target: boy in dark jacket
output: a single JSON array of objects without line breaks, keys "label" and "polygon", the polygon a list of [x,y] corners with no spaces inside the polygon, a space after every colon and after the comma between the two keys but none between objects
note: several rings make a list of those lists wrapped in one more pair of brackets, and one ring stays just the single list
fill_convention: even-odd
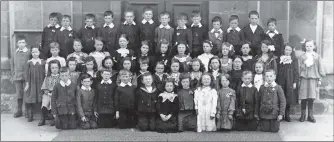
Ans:
[{"label": "boy in dark jacket", "polygon": [[160,92],[163,92],[164,90],[164,83],[166,80],[168,76],[164,71],[165,71],[165,67],[166,67],[164,64],[164,62],[160,61],[156,63],[155,70],[155,74],[153,76],[153,80],[155,85]]},{"label": "boy in dark jacket", "polygon": [[200,55],[204,52],[203,49],[203,41],[207,39],[208,39],[208,34],[207,29],[208,31],[207,27],[201,24],[201,18],[200,11],[196,10],[194,10],[191,15],[192,21],[193,23],[191,24],[192,38],[192,46],[193,50],[191,56],[193,58],[195,58]]},{"label": "boy in dark jacket", "polygon": [[239,17],[236,15],[231,15],[229,19],[229,27],[224,35],[224,42],[227,42],[233,45],[234,49],[236,55],[242,56],[241,48],[242,44],[241,30],[238,26],[239,22]]},{"label": "boy in dark jacket", "polygon": [[49,16],[49,24],[44,28],[42,33],[41,48],[41,53],[40,58],[45,60],[50,57],[51,57],[50,49],[49,47],[50,43],[55,42],[56,42],[56,32],[59,31],[60,27],[59,23],[58,25],[59,20],[59,16],[58,13],[54,12],[51,12]]},{"label": "boy in dark jacket", "polygon": [[128,43],[129,42],[127,47],[135,52],[141,51],[139,49],[140,46],[138,46],[140,43],[139,39],[140,35],[140,31],[139,27],[134,21],[135,15],[133,10],[128,10],[124,12],[124,18],[126,20],[122,23],[121,24],[118,34],[120,38],[120,35],[125,34],[129,39]]},{"label": "boy in dark jacket", "polygon": [[155,29],[158,25],[158,23],[154,21],[153,20],[153,9],[149,7],[145,7],[143,10],[143,20],[139,23],[140,33],[140,41],[148,40],[149,51],[149,55],[150,53],[151,55],[155,53],[154,50],[156,45],[154,41],[155,37]]},{"label": "boy in dark jacket", "polygon": [[277,20],[274,18],[270,18],[267,22],[268,29],[269,29],[264,36],[264,40],[268,40],[273,44],[275,48],[274,55],[278,57],[280,57],[283,53],[284,55],[284,42],[283,35],[277,31],[276,27],[277,23]]},{"label": "boy in dark jacket", "polygon": [[72,29],[71,24],[71,16],[67,15],[63,15],[62,20],[62,26],[58,32],[56,33],[56,37],[57,41],[60,46],[60,50],[59,55],[60,56],[66,59],[69,54],[74,52],[73,45],[74,38],[76,37],[76,34],[74,30]]},{"label": "boy in dark jacket", "polygon": [[95,46],[94,48],[95,40],[96,36],[97,38],[97,30],[95,26],[94,27],[95,15],[91,14],[86,14],[85,19],[85,23],[86,25],[79,30],[77,35],[80,40],[81,38],[82,46],[83,46],[82,51],[83,52],[87,54],[91,53],[91,52],[95,51]]},{"label": "boy in dark jacket", "polygon": [[174,37],[173,43],[172,45],[171,52],[170,56],[172,56],[176,55],[177,51],[177,49],[176,45],[177,45],[182,42],[185,43],[189,50],[189,53],[192,53],[192,33],[191,29],[187,28],[186,24],[188,21],[188,15],[185,13],[180,13],[177,18],[177,27],[173,37]]},{"label": "boy in dark jacket", "polygon": [[111,56],[114,56],[117,48],[116,48],[118,44],[117,33],[118,32],[117,28],[113,23],[114,17],[114,13],[111,11],[105,11],[104,14],[104,20],[105,22],[103,26],[99,28],[97,32],[97,36],[103,37],[105,44],[105,50],[109,52]]}]

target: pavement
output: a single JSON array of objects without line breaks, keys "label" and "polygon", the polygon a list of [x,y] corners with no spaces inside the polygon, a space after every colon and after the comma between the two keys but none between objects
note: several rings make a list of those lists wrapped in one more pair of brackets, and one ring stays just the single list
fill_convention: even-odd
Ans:
[{"label": "pavement", "polygon": [[228,132],[205,132],[201,133],[191,132],[173,133],[165,134],[167,133],[147,132],[140,132],[135,129],[114,129],[116,128],[108,129],[84,130],[77,129],[75,130],[58,130],[54,127],[48,125],[37,127],[38,120],[28,123],[25,117],[17,118],[13,118],[13,114],[1,114],[1,141],[75,141],[297,141],[295,140],[302,141],[306,140],[309,141],[333,141],[333,115],[316,115],[315,117],[318,123],[302,122],[304,123],[298,122],[299,115],[292,116],[294,122],[282,122],[280,132],[278,133],[256,132],[238,132],[234,131]]}]

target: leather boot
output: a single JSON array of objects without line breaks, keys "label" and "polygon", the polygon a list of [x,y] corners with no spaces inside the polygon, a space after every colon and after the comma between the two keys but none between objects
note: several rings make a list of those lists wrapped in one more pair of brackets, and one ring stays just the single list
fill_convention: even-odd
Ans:
[{"label": "leather boot", "polygon": [[45,125],[46,109],[44,106],[41,111],[41,119],[38,124],[38,126],[42,126]]},{"label": "leather boot", "polygon": [[284,120],[288,122],[291,122],[290,111],[290,106],[288,105],[287,104],[285,112],[285,116]]},{"label": "leather boot", "polygon": [[28,122],[32,122],[33,120],[33,114],[31,106],[27,111],[28,113]]},{"label": "leather boot", "polygon": [[304,122],[306,117],[306,109],[303,109],[301,112],[301,116],[299,120],[300,122]]},{"label": "leather boot", "polygon": [[27,103],[25,103],[25,118],[29,118],[29,114],[28,110],[29,108],[29,104]]},{"label": "leather boot", "polygon": [[22,111],[22,109],[23,99],[18,99],[17,102],[17,110],[14,115],[14,118],[17,118],[23,116]]},{"label": "leather boot", "polygon": [[307,121],[309,121],[313,123],[316,123],[316,121],[313,115],[313,109],[308,108],[310,109],[308,109],[308,114]]}]

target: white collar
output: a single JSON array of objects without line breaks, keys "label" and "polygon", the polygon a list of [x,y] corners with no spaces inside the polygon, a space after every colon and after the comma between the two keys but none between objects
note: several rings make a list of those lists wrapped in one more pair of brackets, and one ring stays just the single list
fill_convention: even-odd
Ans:
[{"label": "white collar", "polygon": [[91,87],[86,88],[85,86],[82,86],[81,89],[86,91],[90,91],[91,89]]},{"label": "white collar", "polygon": [[[136,24],[133,20],[131,24],[133,25],[137,25]],[[126,25],[127,23],[127,21],[123,21],[125,22],[122,24]]]},{"label": "white collar", "polygon": [[66,29],[69,31],[72,31],[72,28],[70,26],[66,28],[65,27],[61,27],[60,31],[62,31]]},{"label": "white collar", "polygon": [[64,86],[69,86],[71,84],[71,80],[67,80],[67,82],[65,82],[61,80],[60,81],[61,86],[66,87]]},{"label": "white collar", "polygon": [[[214,33],[215,29],[213,28],[211,31],[211,33]],[[222,29],[217,30],[221,33],[220,34],[223,32]]]},{"label": "white collar", "polygon": [[28,50],[28,48],[26,47],[22,48],[24,49],[17,48],[16,52],[22,51],[23,52],[27,52]]},{"label": "white collar", "polygon": [[109,26],[111,28],[115,27],[114,26],[113,22],[112,24],[111,22],[108,26],[106,23],[102,26],[104,27]]},{"label": "white collar", "polygon": [[[231,32],[229,31],[233,29],[230,27],[227,29],[227,33]],[[236,27],[235,30],[239,32],[241,29],[238,27]]]},{"label": "white collar", "polygon": [[151,18],[148,22],[146,19],[144,19],[140,22],[142,22],[142,24],[147,24],[145,23],[149,22],[149,24],[153,24],[154,22]]},{"label": "white collar", "polygon": [[[93,25],[90,27],[93,29],[95,29],[95,26]],[[86,30],[87,29],[87,25],[85,25]]]},{"label": "white collar", "polygon": [[112,84],[112,82],[110,78],[108,81],[106,81],[102,80],[101,83],[102,84],[107,83],[108,84]]},{"label": "white collar", "polygon": [[163,98],[162,102],[166,102],[164,101],[169,100],[172,102],[173,102],[175,97],[178,96],[173,92],[168,93],[170,92],[164,92],[159,95],[160,96]]},{"label": "white collar", "polygon": [[31,61],[34,65],[38,62],[40,65],[42,60],[40,58],[36,59],[32,58],[32,59],[28,61]]},{"label": "white collar", "polygon": [[[61,25],[57,24],[56,23],[55,28],[59,28],[60,26]],[[53,25],[50,24],[46,26],[48,27],[49,28]]]},{"label": "white collar", "polygon": [[[270,85],[272,85],[272,87],[276,87],[277,83],[276,85],[276,82],[274,82]],[[265,84],[265,87],[269,87],[269,83],[265,82],[264,86]]]},{"label": "white collar", "polygon": [[[275,34],[279,34],[279,33],[275,28],[274,32]],[[268,34],[269,34],[270,30],[269,30],[265,33]]]},{"label": "white collar", "polygon": [[250,88],[253,87],[252,83],[248,84],[250,85],[245,85],[244,83],[240,86],[242,87],[246,87]]},{"label": "white collar", "polygon": [[131,86],[132,86],[131,82],[129,82],[126,84],[123,82],[121,82],[120,85],[121,87],[125,87],[126,85]]},{"label": "white collar", "polygon": [[139,72],[142,74],[149,73],[149,71],[142,72],[141,69]]},{"label": "white collar", "polygon": [[[200,23],[197,25],[200,27],[202,27],[202,24]],[[191,27],[196,26],[194,25],[196,24],[192,23]]]},{"label": "white collar", "polygon": [[178,25],[177,29],[187,29],[186,25],[182,26],[184,27],[179,27]]},{"label": "white collar", "polygon": [[251,23],[250,26],[252,28],[257,28],[258,25],[254,25],[254,27]]},{"label": "white collar", "polygon": [[218,72],[220,70],[218,69],[216,70],[212,70],[212,72]]},{"label": "white collar", "polygon": [[163,26],[162,23],[159,27],[159,28],[163,28],[170,29],[171,28],[168,24],[165,26]]}]

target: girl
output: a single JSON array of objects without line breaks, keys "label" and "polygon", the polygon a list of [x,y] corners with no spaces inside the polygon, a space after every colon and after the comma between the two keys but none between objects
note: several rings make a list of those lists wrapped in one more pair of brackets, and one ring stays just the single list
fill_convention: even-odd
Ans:
[{"label": "girl", "polygon": [[162,133],[170,133],[177,132],[177,117],[179,109],[179,100],[177,94],[176,95],[173,91],[175,87],[174,82],[175,81],[171,79],[167,79],[165,83],[165,91],[158,96],[158,101],[156,105],[156,109],[159,116],[156,123],[156,128],[157,132]]},{"label": "girl", "polygon": [[101,70],[102,68],[102,61],[106,56],[110,56],[109,52],[105,52],[104,49],[104,45],[102,37],[97,37],[96,36],[95,41],[94,48],[95,46],[95,51],[90,53],[89,56],[90,56],[94,57],[98,67],[98,70]]},{"label": "girl", "polygon": [[74,57],[76,59],[77,63],[77,71],[81,72],[83,71],[85,58],[89,55],[81,51],[82,47],[82,44],[80,39],[76,38],[73,42],[73,46],[74,52],[68,55],[67,58],[68,60],[70,57]]},{"label": "girl", "polygon": [[282,88],[283,89],[286,100],[286,106],[284,120],[288,122],[291,122],[290,113],[290,106],[298,104],[298,99],[296,95],[294,93],[294,88],[295,90],[297,85],[296,85],[299,80],[299,64],[294,52],[294,48],[288,44],[286,44],[284,48],[284,54],[280,57],[279,66],[278,64],[277,82]]},{"label": "girl", "polygon": [[241,58],[243,63],[242,66],[242,70],[244,71],[248,70],[249,71],[253,71],[253,65],[254,61],[253,56],[249,55],[251,50],[250,47],[250,43],[245,41],[242,46],[241,48],[242,54]]},{"label": "girl", "polygon": [[155,74],[153,76],[154,83],[157,87],[160,92],[163,92],[164,88],[164,82],[167,78],[168,75],[164,72],[165,68],[165,66],[163,62],[162,61],[158,61],[160,62],[157,62],[155,69]]},{"label": "girl", "polygon": [[305,121],[306,113],[306,103],[308,103],[308,116],[307,120],[311,122],[315,123],[316,121],[313,116],[313,103],[315,99],[319,99],[319,87],[321,84],[321,77],[323,77],[326,75],[324,71],[320,56],[315,52],[316,50],[316,46],[315,48],[316,43],[312,40],[306,40],[303,44],[302,48],[305,53],[301,56],[300,75],[300,81],[299,98],[301,101],[301,105],[302,113],[300,119],[301,122]]},{"label": "girl", "polygon": [[204,73],[201,78],[201,87],[199,87],[195,90],[194,97],[195,108],[197,116],[197,132],[208,131],[216,131],[216,126],[215,121],[217,102],[217,92],[214,88],[213,76],[209,73]]},{"label": "girl", "polygon": [[213,78],[212,82],[213,81],[215,85],[215,89],[218,90],[220,89],[219,83],[220,81],[220,76],[222,73],[221,68],[221,64],[219,58],[220,57],[215,56],[211,58],[209,62],[209,70],[208,72],[212,74],[214,78]]},{"label": "girl", "polygon": [[204,65],[206,73],[209,69],[208,69],[209,67],[209,63],[210,59],[214,56],[211,52],[211,51],[213,47],[213,45],[211,41],[209,40],[205,40],[203,43],[203,49],[204,53],[198,56],[198,59],[200,59]]},{"label": "girl", "polygon": [[139,59],[147,57],[149,60],[149,62],[148,71],[153,72],[153,69],[154,57],[149,54],[150,53],[152,53],[149,50],[150,48],[148,44],[150,43],[146,40],[145,40],[141,42],[140,52],[137,54],[136,61],[136,70],[138,71],[140,70],[140,66]]},{"label": "girl", "polygon": [[[120,63],[122,64],[122,68],[119,69],[123,70],[121,69],[126,69],[130,71],[131,73],[130,77],[131,79],[130,78],[131,81],[129,82],[133,83],[131,84],[137,86],[137,76],[135,72],[133,70],[134,67],[132,63],[133,63],[131,58],[129,57],[125,57],[125,59],[124,57]],[[121,82],[120,75],[117,75],[117,80],[116,78],[117,85],[120,85]]]},{"label": "girl", "polygon": [[228,74],[223,74],[225,75],[221,75],[221,84],[222,88],[218,90],[217,112],[216,116],[217,120],[217,129],[224,130],[231,130],[233,126],[233,116],[235,109],[235,101],[236,95],[234,90],[230,88],[229,89],[230,77]]},{"label": "girl", "polygon": [[157,54],[155,56],[155,63],[156,61],[155,65],[158,62],[162,61],[164,64],[166,68],[170,68],[166,65],[168,65],[170,60],[169,53],[169,42],[165,39],[161,39],[160,43],[159,41],[160,50],[159,51],[161,52],[156,52]]},{"label": "girl", "polygon": [[232,59],[231,59],[233,55],[233,51],[232,48],[233,47],[230,43],[226,42],[225,41],[222,45],[222,50],[221,57],[220,62],[221,60],[221,67],[222,73],[226,73],[232,70]]},{"label": "girl", "polygon": [[79,82],[79,87],[81,87],[81,82],[82,78],[81,80],[82,75],[86,74],[86,73],[90,75],[92,79],[93,82],[91,86],[94,90],[95,89],[96,81],[97,74],[96,74],[98,69],[97,64],[94,57],[90,56],[89,55],[86,59],[85,63],[85,67],[83,71],[79,76],[79,80],[76,82]]},{"label": "girl", "polygon": [[[183,69],[180,62],[178,62],[180,61],[176,59],[172,59],[170,67],[170,70],[168,75],[167,78],[171,78],[175,80],[174,81],[175,86],[178,86],[179,82],[178,84],[179,80],[180,72],[184,71],[183,70]],[[173,88],[176,90],[177,88],[178,87]]]},{"label": "girl", "polygon": [[[111,56],[106,56],[102,61],[102,68],[106,70],[109,70],[111,74],[111,79],[114,83],[116,81],[117,77],[117,72],[113,69],[114,67],[114,63],[115,65],[114,61]],[[102,80],[102,75],[101,77],[102,71],[98,71],[97,74],[97,82],[103,81]]]},{"label": "girl", "polygon": [[75,57],[70,57],[67,61],[67,66],[69,70],[69,73],[71,82],[75,84],[76,85],[77,85],[77,81],[79,77],[80,73],[81,72],[77,72],[76,69],[77,65],[77,61]]},{"label": "girl", "polygon": [[[59,61],[57,60],[51,60],[49,63],[47,76],[45,78],[42,85],[41,89],[44,93],[42,97],[41,116],[41,120],[39,121],[38,126],[40,126],[45,125],[45,120],[47,119],[47,115],[51,113],[51,97],[53,89],[54,86],[60,81],[59,74],[59,70],[61,66]],[[53,126],[55,125],[54,117],[53,119],[52,117],[50,125]]]},{"label": "girl", "polygon": [[43,94],[41,88],[45,75],[45,62],[44,60],[39,58],[40,52],[38,48],[34,47],[31,49],[32,59],[28,60],[28,61],[25,67],[25,77],[26,83],[24,91],[25,93],[24,98],[25,104],[26,102],[26,107],[28,114],[28,122],[32,122],[33,120],[33,108],[35,104],[38,104],[42,102],[42,96]]},{"label": "girl", "polygon": [[190,74],[190,87],[193,91],[194,90],[198,87],[199,87],[199,81],[201,77],[205,70],[204,66],[201,61],[201,60],[197,58],[193,58],[195,59],[192,59],[191,63]]},{"label": "girl", "polygon": [[[119,43],[120,47],[117,51],[116,49],[115,61],[120,61],[124,58],[126,57],[130,57],[131,61],[131,63],[134,67],[135,66],[135,62],[136,56],[135,58],[134,53],[131,49],[127,49],[129,41],[128,37],[124,34],[122,34],[119,39]],[[117,64],[119,65],[116,65],[119,70],[121,69],[123,65],[121,64]]]},{"label": "girl", "polygon": [[264,63],[261,61],[259,61],[255,63],[255,73],[253,81],[254,81],[254,86],[257,88],[258,92],[260,88],[264,83]]},{"label": "girl", "polygon": [[264,40],[260,43],[262,43],[261,47],[261,51],[259,55],[255,56],[255,59],[258,61],[263,61],[265,66],[264,65],[264,70],[273,69],[276,73],[277,71],[277,60],[276,62],[277,57],[275,56],[274,55],[275,47],[269,42],[271,41],[265,40]]},{"label": "girl", "polygon": [[242,72],[243,72],[241,68],[242,64],[242,60],[240,56],[236,56],[234,60],[233,61],[233,69],[228,73],[231,77],[231,80],[230,87],[235,90],[242,84],[242,79],[241,81],[242,76]]},{"label": "girl", "polygon": [[174,56],[173,59],[177,59],[181,64],[181,66],[182,66],[184,70],[183,71],[185,72],[189,72],[189,66],[191,59],[191,58],[188,54],[189,51],[187,50],[189,50],[187,46],[188,45],[182,42],[181,42],[177,44],[177,55]]}]

